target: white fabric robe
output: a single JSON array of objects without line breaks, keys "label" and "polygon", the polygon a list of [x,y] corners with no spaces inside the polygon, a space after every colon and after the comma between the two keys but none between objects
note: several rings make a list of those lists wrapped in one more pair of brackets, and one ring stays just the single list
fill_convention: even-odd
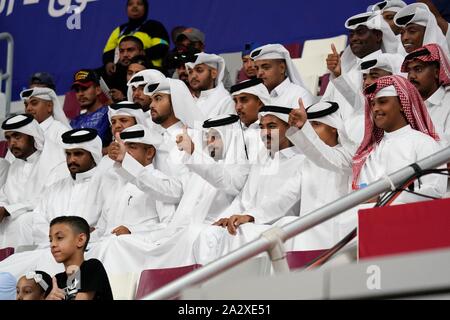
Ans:
[{"label": "white fabric robe", "polygon": [[99,217],[100,213],[102,198],[100,192],[100,182],[97,175],[97,167],[86,172],[77,174],[75,180],[71,177],[66,178],[59,181],[46,188],[43,192],[43,196],[34,210],[32,214],[32,232],[34,243],[39,246],[34,250],[17,253],[0,262],[0,270],[7,270],[12,273],[17,277],[23,276],[26,272],[34,270],[42,270],[52,275],[64,271],[64,265],[56,262],[53,257],[50,250],[48,237],[50,221],[54,218],[63,215],[71,215],[80,216],[86,219],[90,226],[95,226]]},{"label": "white fabric robe", "polygon": [[91,227],[95,227],[99,218],[102,200],[99,191],[101,182],[99,178],[96,174],[97,169],[96,167],[86,172],[76,174],[75,180],[71,176],[61,180],[50,186],[43,191],[43,196],[36,207],[33,212],[33,235],[34,243],[40,246],[48,247],[48,240],[49,226],[52,219],[62,215],[71,215],[83,217],[88,222]]},{"label": "white fabric robe", "polygon": [[202,112],[205,119],[208,119],[219,115],[234,114],[236,113],[234,106],[234,102],[231,96],[227,90],[226,90],[223,85],[221,81],[215,88],[209,90],[201,91],[200,96],[197,98],[194,97],[197,105]]},{"label": "white fabric robe", "polygon": [[[388,175],[436,152],[440,149],[440,145],[430,137],[416,130],[415,131],[408,125],[392,133],[385,133],[382,140],[369,156],[361,171],[359,184],[369,184],[377,180],[386,174]],[[296,145],[301,145],[304,153],[307,157],[314,160],[316,165],[329,170],[340,172],[343,170],[350,173],[352,169],[352,157],[356,151],[356,146],[341,148],[331,148],[323,143],[314,131],[310,124],[307,122],[300,131],[290,127],[287,133],[288,138]],[[429,175],[421,178],[421,187],[419,190],[417,180],[415,184],[415,191],[433,196],[440,197],[444,195],[446,187],[446,181],[445,177],[436,175]],[[393,203],[406,203],[427,200],[423,197],[403,192]]]},{"label": "white fabric robe", "polygon": [[[139,272],[143,270],[144,263],[147,252],[155,246],[153,242],[157,238],[157,234],[167,226],[167,221],[174,209],[174,205],[166,204],[156,200],[151,194],[141,191],[130,179],[129,174],[119,166],[115,165],[116,179],[110,178],[101,193],[107,193],[101,215],[95,231],[91,235],[92,242],[86,255],[89,258],[96,258],[100,260],[109,274],[120,274],[130,272]],[[111,233],[116,227],[123,225],[128,228],[132,234],[117,236]],[[154,170],[153,165],[142,167],[144,171]]]},{"label": "white fabric robe", "polygon": [[[213,221],[204,221],[209,222],[209,226],[205,226],[194,244],[194,255],[196,263],[205,264],[241,246],[255,236],[253,225],[272,223],[282,217],[289,215],[298,215],[300,208],[300,192],[301,174],[304,158],[295,148],[291,147],[277,152],[272,160],[269,156],[265,164],[252,166],[248,179],[242,191],[234,200],[232,204]],[[253,216],[255,221],[248,227],[244,224],[238,228],[238,235],[229,237],[225,228],[210,225],[222,217],[229,217],[235,214],[247,214]]]},{"label": "white fabric robe", "polygon": [[6,217],[0,225],[0,247],[27,245],[33,244],[31,225],[32,225],[32,211],[37,204],[44,188],[67,176],[68,170],[65,162],[58,162],[58,160],[52,157],[53,153],[47,153],[48,150],[43,152],[39,151],[34,152],[26,161],[19,159],[15,159],[9,168],[6,182],[0,190],[0,206],[4,206],[11,216]]},{"label": "white fabric robe", "polygon": [[436,131],[441,139],[440,143],[444,147],[448,146],[450,142],[450,87],[445,88],[441,86],[425,101],[426,106],[435,127]]},{"label": "white fabric robe", "polygon": [[7,177],[10,164],[6,159],[0,158],[0,186],[2,186],[5,184]]},{"label": "white fabric robe", "polygon": [[283,82],[276,87],[270,92],[271,102],[272,105],[290,108],[294,108],[298,107],[298,101],[300,97],[303,101],[303,104],[307,107],[315,102],[314,98],[309,91],[299,85],[294,83],[287,77]]}]

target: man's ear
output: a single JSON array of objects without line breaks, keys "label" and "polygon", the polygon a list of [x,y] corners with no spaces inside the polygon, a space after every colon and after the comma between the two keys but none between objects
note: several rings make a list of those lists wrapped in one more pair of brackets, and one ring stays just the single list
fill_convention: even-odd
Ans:
[{"label": "man's ear", "polygon": [[156,148],[155,150],[154,146],[149,146],[151,147],[147,148],[146,153],[146,160],[150,162],[148,163],[152,163],[155,155],[156,153]]},{"label": "man's ear", "polygon": [[53,114],[53,103],[52,101],[48,101],[47,104],[47,111],[49,114]]},{"label": "man's ear", "polygon": [[211,77],[215,80],[217,79],[218,75],[218,70],[213,68],[209,69],[211,70]]},{"label": "man's ear", "polygon": [[283,74],[286,75],[287,70],[287,66],[285,61],[281,61],[279,62],[280,64],[280,69]]}]

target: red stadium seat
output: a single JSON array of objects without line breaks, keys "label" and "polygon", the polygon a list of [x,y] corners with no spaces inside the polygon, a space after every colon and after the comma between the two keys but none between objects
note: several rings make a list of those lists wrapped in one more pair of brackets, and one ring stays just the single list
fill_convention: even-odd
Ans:
[{"label": "red stadium seat", "polygon": [[6,248],[0,249],[0,261],[4,260],[5,259],[11,255],[14,254],[14,248],[10,247],[8,247]]},{"label": "red stadium seat", "polygon": [[136,299],[139,299],[161,287],[192,271],[201,267],[201,265],[194,264],[196,265],[183,266],[181,267],[158,269],[154,269],[144,270],[141,274],[137,291],[136,295]]},{"label": "red stadium seat", "polygon": [[0,157],[3,158],[6,156],[8,149],[7,141],[6,140],[2,140],[1,142],[0,140]]},{"label": "red stadium seat", "polygon": [[286,256],[289,267],[291,270],[301,268],[319,256],[326,251],[328,250],[325,249],[324,250],[320,250],[298,251],[291,251],[286,253]]}]

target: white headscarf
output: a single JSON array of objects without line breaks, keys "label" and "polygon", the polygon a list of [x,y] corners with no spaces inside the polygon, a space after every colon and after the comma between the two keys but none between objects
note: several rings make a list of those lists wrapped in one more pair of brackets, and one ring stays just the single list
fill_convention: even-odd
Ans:
[{"label": "white headscarf", "polygon": [[[353,16],[346,20],[345,27],[350,30],[354,30],[361,25],[365,26],[369,29],[374,30],[379,30],[383,33],[382,42],[381,48],[383,52],[388,53],[397,53],[399,45],[399,40],[395,35],[387,22],[386,22],[381,14],[381,11],[374,11],[370,12],[366,12],[359,14]],[[357,57],[353,53],[350,46],[347,46],[341,58],[341,63],[343,71],[347,72],[354,66],[357,61]]]},{"label": "white headscarf", "polygon": [[389,72],[396,75],[401,75],[401,67],[404,60],[401,55],[385,53],[381,53],[375,57],[365,58],[362,59],[359,65],[359,69],[363,73],[369,73],[372,68],[378,68]]},{"label": "white headscarf", "polygon": [[323,123],[339,130],[342,130],[344,127],[343,119],[340,117],[340,113],[338,112],[339,106],[338,104],[334,102],[325,101],[321,101],[308,107],[306,110],[309,121],[317,121]]},{"label": "white headscarf", "polygon": [[132,98],[133,91],[133,87],[136,88],[142,85],[157,83],[166,78],[165,77],[160,71],[153,69],[147,69],[141,71],[137,73],[129,80],[127,84],[128,88],[127,93],[127,100],[131,102],[133,101],[133,96]]},{"label": "white headscarf", "polygon": [[132,126],[125,129],[120,133],[121,140],[126,143],[139,143],[153,146],[156,148],[163,142],[162,135],[158,134],[152,130],[148,130],[145,126],[139,124]]},{"label": "white headscarf", "polygon": [[188,69],[192,69],[196,66],[200,64],[205,64],[212,68],[217,69],[218,75],[218,76],[215,83],[216,86],[223,81],[225,70],[225,62],[223,58],[217,55],[204,53],[202,52],[203,53],[198,53],[194,55],[198,56],[194,62],[189,62],[185,63],[185,67]]},{"label": "white headscarf", "polygon": [[144,93],[150,96],[157,93],[162,93],[170,95],[173,110],[176,118],[180,120],[184,124],[191,128],[200,127],[205,118],[202,112],[198,107],[185,83],[182,80],[166,78],[158,84],[148,85],[144,88]]},{"label": "white headscarf", "polygon": [[100,138],[94,129],[81,129],[76,129],[68,131],[63,134],[61,138],[62,147],[66,150],[71,149],[82,149],[90,152],[97,166],[102,159],[102,142]]},{"label": "white headscarf", "polygon": [[23,90],[20,94],[21,100],[26,101],[32,97],[36,97],[46,101],[51,101],[53,104],[53,117],[60,122],[70,128],[69,122],[65,114],[58,98],[53,90],[49,88],[39,87]]},{"label": "white headscarf", "polygon": [[140,124],[145,125],[146,121],[146,116],[142,109],[137,105],[132,102],[126,101],[122,101],[117,104],[113,105],[114,107],[109,106],[108,109],[108,116],[110,124],[111,122],[112,117],[121,115],[133,117],[135,118],[137,124]]},{"label": "white headscarf", "polygon": [[288,50],[280,44],[269,44],[262,46],[253,50],[250,55],[254,61],[261,60],[284,59],[287,67],[287,71],[290,81],[305,88],[304,84],[300,75],[293,63]]},{"label": "white headscarf", "polygon": [[[222,160],[226,163],[241,163],[242,161],[246,161],[245,147],[244,142],[243,132],[240,126],[239,121],[239,117],[235,115],[222,115],[209,119],[204,122],[204,130],[205,134],[212,129],[216,130],[220,134],[222,141],[223,145],[222,156]],[[223,124],[219,122],[230,119],[234,120],[234,123]],[[204,142],[203,148],[206,149],[207,145],[205,141]]]},{"label": "white headscarf", "polygon": [[269,115],[273,115],[285,122],[288,123],[289,115],[289,114],[292,110],[292,108],[281,107],[277,106],[263,106],[259,111],[258,115],[260,120],[263,116]]},{"label": "white headscarf", "polygon": [[386,11],[397,12],[401,10],[403,8],[407,6],[407,5],[404,1],[398,0],[388,0],[384,1],[381,1],[372,6],[373,10],[379,10],[383,13]]},{"label": "white headscarf", "polygon": [[13,116],[4,121],[2,125],[2,129],[6,132],[7,131],[13,131],[22,133],[34,137],[34,145],[36,149],[42,151],[44,146],[44,133],[38,123],[31,115],[25,114],[18,114],[20,115]]},{"label": "white headscarf", "polygon": [[[445,36],[440,28],[434,15],[430,10],[426,4],[422,3],[413,3],[401,9],[394,17],[394,21],[396,25],[400,27],[404,27],[411,23],[417,24],[425,27],[425,32],[423,40],[422,46],[433,43],[439,44],[448,56],[449,54],[449,44],[448,44]],[[405,18],[407,21],[403,22],[401,18]],[[412,16],[409,20],[405,17]],[[398,21],[400,18],[400,22]]]},{"label": "white headscarf", "polygon": [[251,94],[257,97],[261,100],[264,105],[270,105],[271,103],[270,95],[266,87],[260,79],[252,79],[250,80],[246,80],[239,83],[231,87],[230,91],[232,96],[236,96],[243,93]]}]

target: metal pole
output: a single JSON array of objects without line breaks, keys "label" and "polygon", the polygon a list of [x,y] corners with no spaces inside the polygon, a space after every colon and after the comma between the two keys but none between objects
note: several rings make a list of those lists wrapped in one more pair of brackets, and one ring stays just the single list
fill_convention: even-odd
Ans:
[{"label": "metal pole", "polygon": [[5,108],[5,116],[8,116],[10,113],[10,108],[12,92],[12,84],[13,64],[14,42],[12,35],[9,33],[5,32],[0,34],[0,40],[7,40],[7,63],[6,72],[2,77],[5,81],[6,79],[5,92],[6,103]]},{"label": "metal pole", "polygon": [[[389,175],[389,180],[385,179],[381,179],[371,184],[364,189],[356,191],[321,208],[316,210],[305,216],[280,228],[279,233],[279,237],[284,241],[297,235],[323,222],[336,216],[341,213],[382,193],[391,189],[391,181],[396,186],[403,182],[414,173],[414,169],[409,166]],[[185,276],[180,278],[144,297],[143,300],[160,299],[168,299],[177,295],[185,288],[192,286],[209,279],[223,271],[228,269],[243,261],[273,248],[273,242],[264,237],[260,237],[225,256]],[[450,160],[450,146],[424,159],[417,162],[420,168],[424,169],[429,169],[436,168],[446,163]]]}]

